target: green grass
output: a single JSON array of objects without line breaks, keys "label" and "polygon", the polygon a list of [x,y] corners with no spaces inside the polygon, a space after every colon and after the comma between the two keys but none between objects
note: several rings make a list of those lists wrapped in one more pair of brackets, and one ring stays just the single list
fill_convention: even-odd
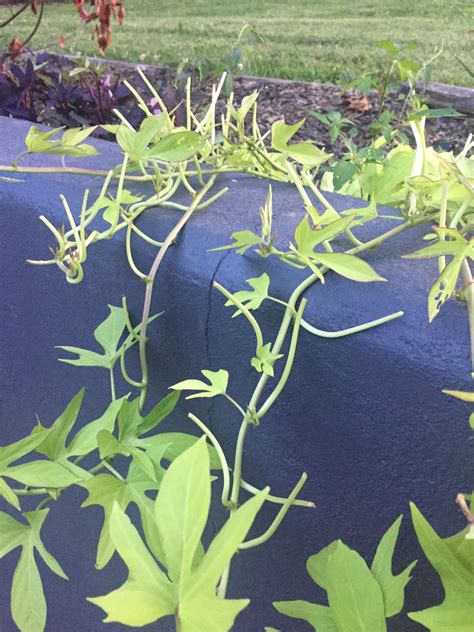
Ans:
[{"label": "green grass", "polygon": [[[232,47],[242,26],[250,22],[264,38],[264,42],[253,46],[245,74],[325,82],[343,82],[380,67],[385,54],[376,47],[377,40],[384,39],[417,44],[417,48],[409,53],[411,58],[420,61],[427,60],[438,46],[443,45],[443,54],[436,62],[431,80],[462,85],[473,85],[472,79],[455,57],[461,58],[470,68],[474,23],[473,0],[350,0],[335,2],[324,0],[222,0],[126,0],[127,18],[123,26],[114,25],[112,47],[108,52],[108,57],[136,62],[176,66],[185,58],[208,61],[213,68],[220,69],[226,66]],[[53,50],[60,50],[54,43],[59,35],[75,34],[66,43],[64,52],[97,55],[96,45],[91,39],[92,25],[79,24],[72,2],[46,5],[44,22],[32,44],[38,48],[46,45]],[[4,45],[16,34],[26,35],[34,16],[27,10],[15,24],[0,31],[0,43]],[[7,15],[7,9],[0,7],[0,20]]]}]

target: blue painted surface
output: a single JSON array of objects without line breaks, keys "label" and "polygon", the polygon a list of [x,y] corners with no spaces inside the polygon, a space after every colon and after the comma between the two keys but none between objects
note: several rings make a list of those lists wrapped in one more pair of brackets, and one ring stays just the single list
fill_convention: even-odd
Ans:
[{"label": "blue painted surface", "polygon": [[[370,559],[382,534],[401,512],[406,514],[399,544],[396,568],[422,556],[408,518],[408,500],[414,500],[439,532],[449,535],[464,526],[453,505],[455,495],[473,480],[466,406],[441,394],[441,388],[470,389],[467,320],[464,306],[452,300],[430,326],[426,314],[427,291],[436,274],[435,262],[400,260],[400,255],[420,248],[423,229],[415,229],[366,256],[388,283],[357,284],[329,274],[326,285],[310,288],[305,319],[321,328],[339,329],[403,309],[407,316],[380,328],[343,339],[327,341],[302,332],[294,370],[283,395],[259,427],[250,431],[244,460],[244,478],[258,487],[270,483],[273,494],[287,495],[304,470],[310,477],[302,495],[317,502],[317,510],[292,509],[275,537],[260,548],[240,553],[233,566],[230,597],[252,596],[255,602],[237,619],[236,631],[258,631],[268,624],[286,630],[307,630],[307,625],[290,622],[272,609],[271,601],[301,598],[316,601],[324,597],[304,572],[307,557],[338,537]],[[25,258],[47,258],[50,235],[37,219],[43,213],[58,225],[64,220],[58,194],[65,193],[74,211],[78,210],[84,187],[97,191],[100,183],[90,177],[25,176],[23,184],[0,182],[1,236],[1,391],[0,396],[1,444],[17,439],[35,424],[35,413],[48,426],[82,385],[87,391],[81,418],[84,423],[100,414],[108,401],[108,374],[100,369],[81,369],[57,362],[56,345],[90,346],[94,327],[107,315],[107,303],[119,305],[122,294],[126,294],[133,320],[141,313],[144,288],[127,266],[121,236],[92,247],[82,284],[70,287],[55,267],[35,268],[25,265]],[[249,364],[253,351],[253,337],[243,318],[233,319],[222,298],[211,286],[214,278],[233,292],[244,288],[246,279],[268,271],[273,295],[285,300],[303,275],[275,260],[248,253],[244,256],[207,250],[229,242],[230,232],[258,226],[258,207],[265,202],[267,183],[250,177],[227,177],[220,180],[230,191],[214,205],[196,214],[165,261],[154,296],[153,311],[167,310],[150,331],[151,390],[150,405],[162,397],[171,383],[198,375],[202,368],[229,370],[231,395],[245,404],[259,377]],[[101,630],[102,611],[84,600],[117,587],[125,577],[124,565],[116,557],[104,571],[94,571],[95,547],[101,513],[99,508],[78,509],[86,494],[71,489],[52,508],[44,530],[45,542],[70,576],[68,584],[43,569],[49,608],[47,631]],[[240,421],[222,400],[192,402],[191,409],[208,422],[230,456]],[[290,186],[274,183],[275,228],[280,244],[286,244],[303,213],[298,196]],[[443,598],[437,578],[426,562],[420,561],[407,591],[407,611],[430,606]],[[0,163],[6,164],[21,150],[28,123],[0,119]],[[17,556],[16,552],[0,562],[0,630],[9,632],[15,629],[9,614],[9,577]],[[159,240],[177,219],[176,211],[150,209],[139,225]],[[276,304],[265,305],[259,315],[267,341],[278,327],[281,311]],[[88,165],[106,167],[119,161],[113,146],[100,142],[101,157],[86,160]],[[185,420],[189,404],[183,401],[167,427],[192,429]],[[398,617],[390,622],[390,632],[407,632],[424,629],[414,623]],[[144,271],[151,265],[152,250],[138,242],[136,261]],[[258,519],[255,535],[265,529],[276,511],[269,505]],[[364,203],[335,195],[330,198],[339,210]],[[360,233],[365,238],[384,231],[393,224],[382,221]],[[59,164],[59,158],[33,157],[24,164]],[[215,507],[208,533],[214,532],[224,514]],[[113,631],[125,628],[111,623],[106,629]],[[165,630],[167,626],[155,625],[148,629]]]}]

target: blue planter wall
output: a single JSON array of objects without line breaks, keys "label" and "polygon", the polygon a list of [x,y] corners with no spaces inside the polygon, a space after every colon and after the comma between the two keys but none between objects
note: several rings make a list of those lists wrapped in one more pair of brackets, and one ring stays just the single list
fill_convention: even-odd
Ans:
[{"label": "blue planter wall", "polygon": [[[415,558],[421,559],[407,590],[406,611],[427,607],[443,599],[437,576],[423,559],[410,523],[407,501],[414,500],[440,534],[452,534],[464,526],[454,506],[455,494],[473,482],[466,405],[442,395],[441,388],[470,389],[468,328],[465,307],[452,300],[430,326],[427,319],[427,290],[437,274],[435,261],[405,261],[399,257],[420,247],[424,227],[399,236],[365,257],[388,282],[361,285],[329,274],[326,285],[309,289],[305,319],[321,328],[336,329],[358,324],[403,308],[406,316],[377,329],[338,340],[322,340],[302,331],[293,372],[283,395],[258,428],[250,430],[245,453],[244,478],[257,486],[271,485],[273,494],[287,495],[304,470],[310,477],[301,495],[318,503],[315,511],[294,507],[273,539],[262,547],[240,553],[233,565],[230,596],[253,598],[254,602],[238,619],[235,630],[254,632],[269,624],[289,631],[310,629],[280,616],[271,606],[273,600],[295,599],[322,600],[324,596],[305,573],[305,559],[338,537],[370,559],[382,534],[400,513],[406,513],[395,563],[399,569]],[[92,346],[92,331],[107,314],[107,303],[117,305],[126,294],[133,321],[141,314],[144,287],[128,268],[121,236],[92,247],[82,284],[71,287],[55,267],[34,268],[24,263],[27,258],[47,258],[51,238],[37,218],[43,213],[58,226],[64,221],[59,195],[63,192],[76,212],[86,186],[97,192],[101,182],[89,177],[68,178],[60,175],[22,175],[23,183],[0,182],[1,236],[1,345],[0,444],[18,439],[35,424],[35,414],[48,426],[82,385],[87,388],[82,423],[98,416],[108,403],[108,374],[100,369],[82,369],[59,363],[55,345]],[[286,300],[304,273],[249,252],[243,257],[227,251],[209,252],[210,248],[229,243],[232,231],[258,226],[258,207],[264,204],[268,183],[249,177],[226,176],[219,181],[230,191],[214,205],[196,214],[166,258],[155,289],[153,311],[166,311],[150,329],[151,405],[164,395],[170,383],[199,375],[199,370],[226,368],[230,374],[229,392],[242,403],[247,402],[259,377],[249,363],[253,352],[253,336],[243,318],[233,319],[220,294],[211,288],[214,279],[232,291],[244,289],[246,279],[268,272],[273,296]],[[43,570],[49,609],[47,631],[100,630],[103,613],[84,599],[116,588],[126,575],[125,566],[116,557],[103,572],[93,569],[101,509],[78,509],[86,494],[80,490],[69,490],[52,508],[44,529],[45,541],[71,578],[68,583]],[[185,419],[188,407],[207,421],[231,457],[240,421],[222,400],[183,401],[167,428],[194,430]],[[290,185],[274,184],[275,229],[279,242],[286,245],[303,213],[298,194]],[[21,151],[28,124],[0,118],[0,163],[5,164]],[[16,630],[9,613],[10,574],[16,560],[16,552],[0,562],[0,630],[8,632]],[[150,208],[139,225],[155,238],[163,237],[176,220],[176,211]],[[270,341],[282,314],[278,304],[264,305],[258,316]],[[88,165],[104,168],[119,161],[115,147],[98,142],[102,156],[87,160]],[[139,241],[135,260],[144,271],[151,265],[153,250]],[[409,632],[424,628],[400,616],[389,623],[391,632]],[[270,505],[260,515],[254,533],[265,530],[276,510]],[[364,202],[333,195],[330,200],[339,209],[362,206]],[[381,221],[361,233],[364,238],[383,232],[394,224]],[[208,534],[216,530],[225,513],[215,507]],[[58,164],[58,158],[34,157],[24,164]],[[125,627],[111,623],[105,630],[121,630]],[[156,630],[168,629],[166,624],[147,626]]]}]

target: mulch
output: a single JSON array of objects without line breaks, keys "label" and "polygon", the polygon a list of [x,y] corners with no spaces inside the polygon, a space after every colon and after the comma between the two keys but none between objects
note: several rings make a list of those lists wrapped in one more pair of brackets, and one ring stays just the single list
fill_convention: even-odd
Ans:
[{"label": "mulch", "polygon": [[[367,146],[371,140],[369,126],[378,119],[379,107],[377,92],[373,92],[365,96],[352,91],[345,92],[341,86],[252,77],[233,77],[234,104],[238,106],[244,97],[257,89],[259,93],[257,118],[262,130],[267,131],[276,120],[283,119],[290,125],[305,118],[305,123],[295,136],[294,140],[310,140],[338,157],[347,151],[340,138],[332,143],[327,127],[311,115],[312,111],[326,113],[337,110],[346,118],[350,119],[358,131],[355,141],[358,147]],[[444,150],[457,152],[462,149],[470,133],[474,133],[474,116],[465,115],[460,117],[428,119],[426,125],[428,144]],[[176,113],[178,120],[184,121],[184,81],[176,83],[176,72],[173,68],[150,66],[143,67],[147,76],[154,85],[159,86],[159,91],[170,110],[181,104]],[[107,73],[126,79],[149,101],[150,95],[135,69],[133,64],[104,60]],[[218,81],[214,76],[200,83],[193,77],[192,105],[195,112],[203,111],[210,101],[213,87]],[[388,94],[383,106],[395,115],[401,111],[404,94],[400,92]],[[132,110],[137,111],[135,99],[131,97],[119,108],[125,116]],[[72,59],[50,53],[53,62],[68,65],[75,64]],[[218,103],[218,111],[225,111],[226,96],[222,95]],[[40,118],[43,123],[57,125],[55,120],[48,121],[48,111]],[[411,130],[401,128],[410,138]]]},{"label": "mulch", "polygon": [[[259,92],[258,102],[257,119],[263,131],[267,131],[276,120],[283,119],[290,125],[305,118],[305,123],[295,136],[295,140],[312,140],[319,146],[333,153],[338,157],[347,150],[341,140],[331,141],[327,127],[309,113],[313,111],[326,113],[337,110],[342,116],[351,120],[358,131],[355,143],[361,147],[369,144],[371,140],[369,126],[377,120],[379,109],[378,95],[374,91],[365,96],[352,91],[344,92],[343,87],[330,84],[319,84],[296,81],[285,81],[262,78],[236,77],[232,80],[235,104],[239,105],[244,97],[256,90]],[[440,149],[457,152],[462,149],[470,133],[474,133],[474,116],[463,115],[455,118],[450,117],[430,119],[426,121],[427,143]],[[172,105],[181,99],[183,95],[172,86],[174,78],[172,70],[147,66],[146,75],[154,82],[163,82],[164,86],[163,91],[166,103]],[[217,83],[217,78],[210,78],[201,85],[193,85],[192,102],[195,110],[203,110],[210,102],[212,91],[212,85]],[[389,93],[384,102],[384,108],[388,109],[396,116],[401,110],[404,97],[404,92]],[[137,76],[132,68],[120,66],[120,72],[129,75],[129,80],[137,82]],[[218,110],[224,111],[226,98],[222,96],[219,101]],[[401,128],[410,137],[410,129]]]}]

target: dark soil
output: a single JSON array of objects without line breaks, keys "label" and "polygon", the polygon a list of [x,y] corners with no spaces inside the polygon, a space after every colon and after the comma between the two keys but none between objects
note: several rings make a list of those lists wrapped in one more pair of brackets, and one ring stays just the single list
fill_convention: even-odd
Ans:
[{"label": "dark soil", "polygon": [[[351,120],[358,131],[355,142],[360,147],[370,144],[371,138],[369,127],[377,118],[379,111],[378,95],[374,92],[366,96],[358,95],[352,91],[344,93],[342,87],[330,84],[319,84],[294,81],[294,82],[262,78],[234,77],[233,88],[235,104],[239,105],[243,98],[255,90],[259,91],[257,118],[262,130],[267,131],[276,120],[284,119],[289,125],[306,118],[305,123],[294,138],[298,140],[312,140],[319,146],[339,156],[346,151],[341,141],[331,142],[327,127],[308,113],[312,111],[325,113],[337,110],[346,118]],[[470,133],[474,133],[474,116],[460,116],[426,120],[427,143],[447,151],[460,151]],[[162,85],[161,93],[167,106],[172,106],[182,100],[184,96],[183,89],[175,88],[175,76],[172,70],[147,66],[145,72],[151,81]],[[217,83],[217,78],[212,78],[200,85],[193,84],[192,102],[195,110],[204,110],[211,98],[213,84]],[[400,112],[405,95],[400,92],[388,94],[384,102],[384,108],[390,110],[395,116]],[[120,73],[136,86],[141,84],[141,80],[132,68],[119,65]],[[224,110],[226,97],[221,95],[217,109]],[[409,128],[406,132],[410,135]]]},{"label": "dark soil", "polygon": [[[358,131],[355,142],[358,147],[366,146],[371,142],[370,125],[378,118],[379,108],[378,96],[375,92],[365,96],[352,92],[344,93],[342,88],[331,84],[320,84],[245,77],[236,77],[233,82],[234,102],[239,105],[243,97],[255,91],[259,90],[258,109],[258,121],[263,131],[267,131],[276,120],[283,119],[290,124],[306,118],[305,123],[294,138],[298,140],[309,139],[339,157],[346,149],[340,140],[331,141],[327,128],[309,113],[313,111],[325,113],[337,110],[346,118],[350,119]],[[427,119],[427,143],[447,151],[460,151],[470,133],[474,133],[474,120],[471,115],[452,118]],[[183,102],[185,81],[177,82],[174,69],[146,66],[144,69],[149,80],[156,86],[168,108],[173,109],[177,107],[176,114],[178,121],[183,121],[184,113]],[[113,84],[119,75],[120,80],[127,79],[142,95],[145,100],[150,101],[151,95],[132,65],[108,61],[102,63],[106,75],[111,74]],[[54,106],[45,108],[32,119],[54,126],[67,124],[72,127],[88,123],[75,114],[69,118],[59,118]],[[218,80],[211,78],[201,84],[193,82],[192,104],[196,112],[204,110],[211,98],[212,86]],[[116,106],[134,125],[138,124],[141,114],[133,97],[120,99]],[[401,111],[404,94],[390,93],[385,100],[384,108],[390,110],[395,116]],[[71,67],[75,62],[50,54],[51,64]],[[219,98],[218,110],[224,111],[226,96]],[[112,122],[115,117],[111,109],[104,122]],[[105,137],[102,129],[98,135]],[[99,119],[91,123],[101,123]]]}]

